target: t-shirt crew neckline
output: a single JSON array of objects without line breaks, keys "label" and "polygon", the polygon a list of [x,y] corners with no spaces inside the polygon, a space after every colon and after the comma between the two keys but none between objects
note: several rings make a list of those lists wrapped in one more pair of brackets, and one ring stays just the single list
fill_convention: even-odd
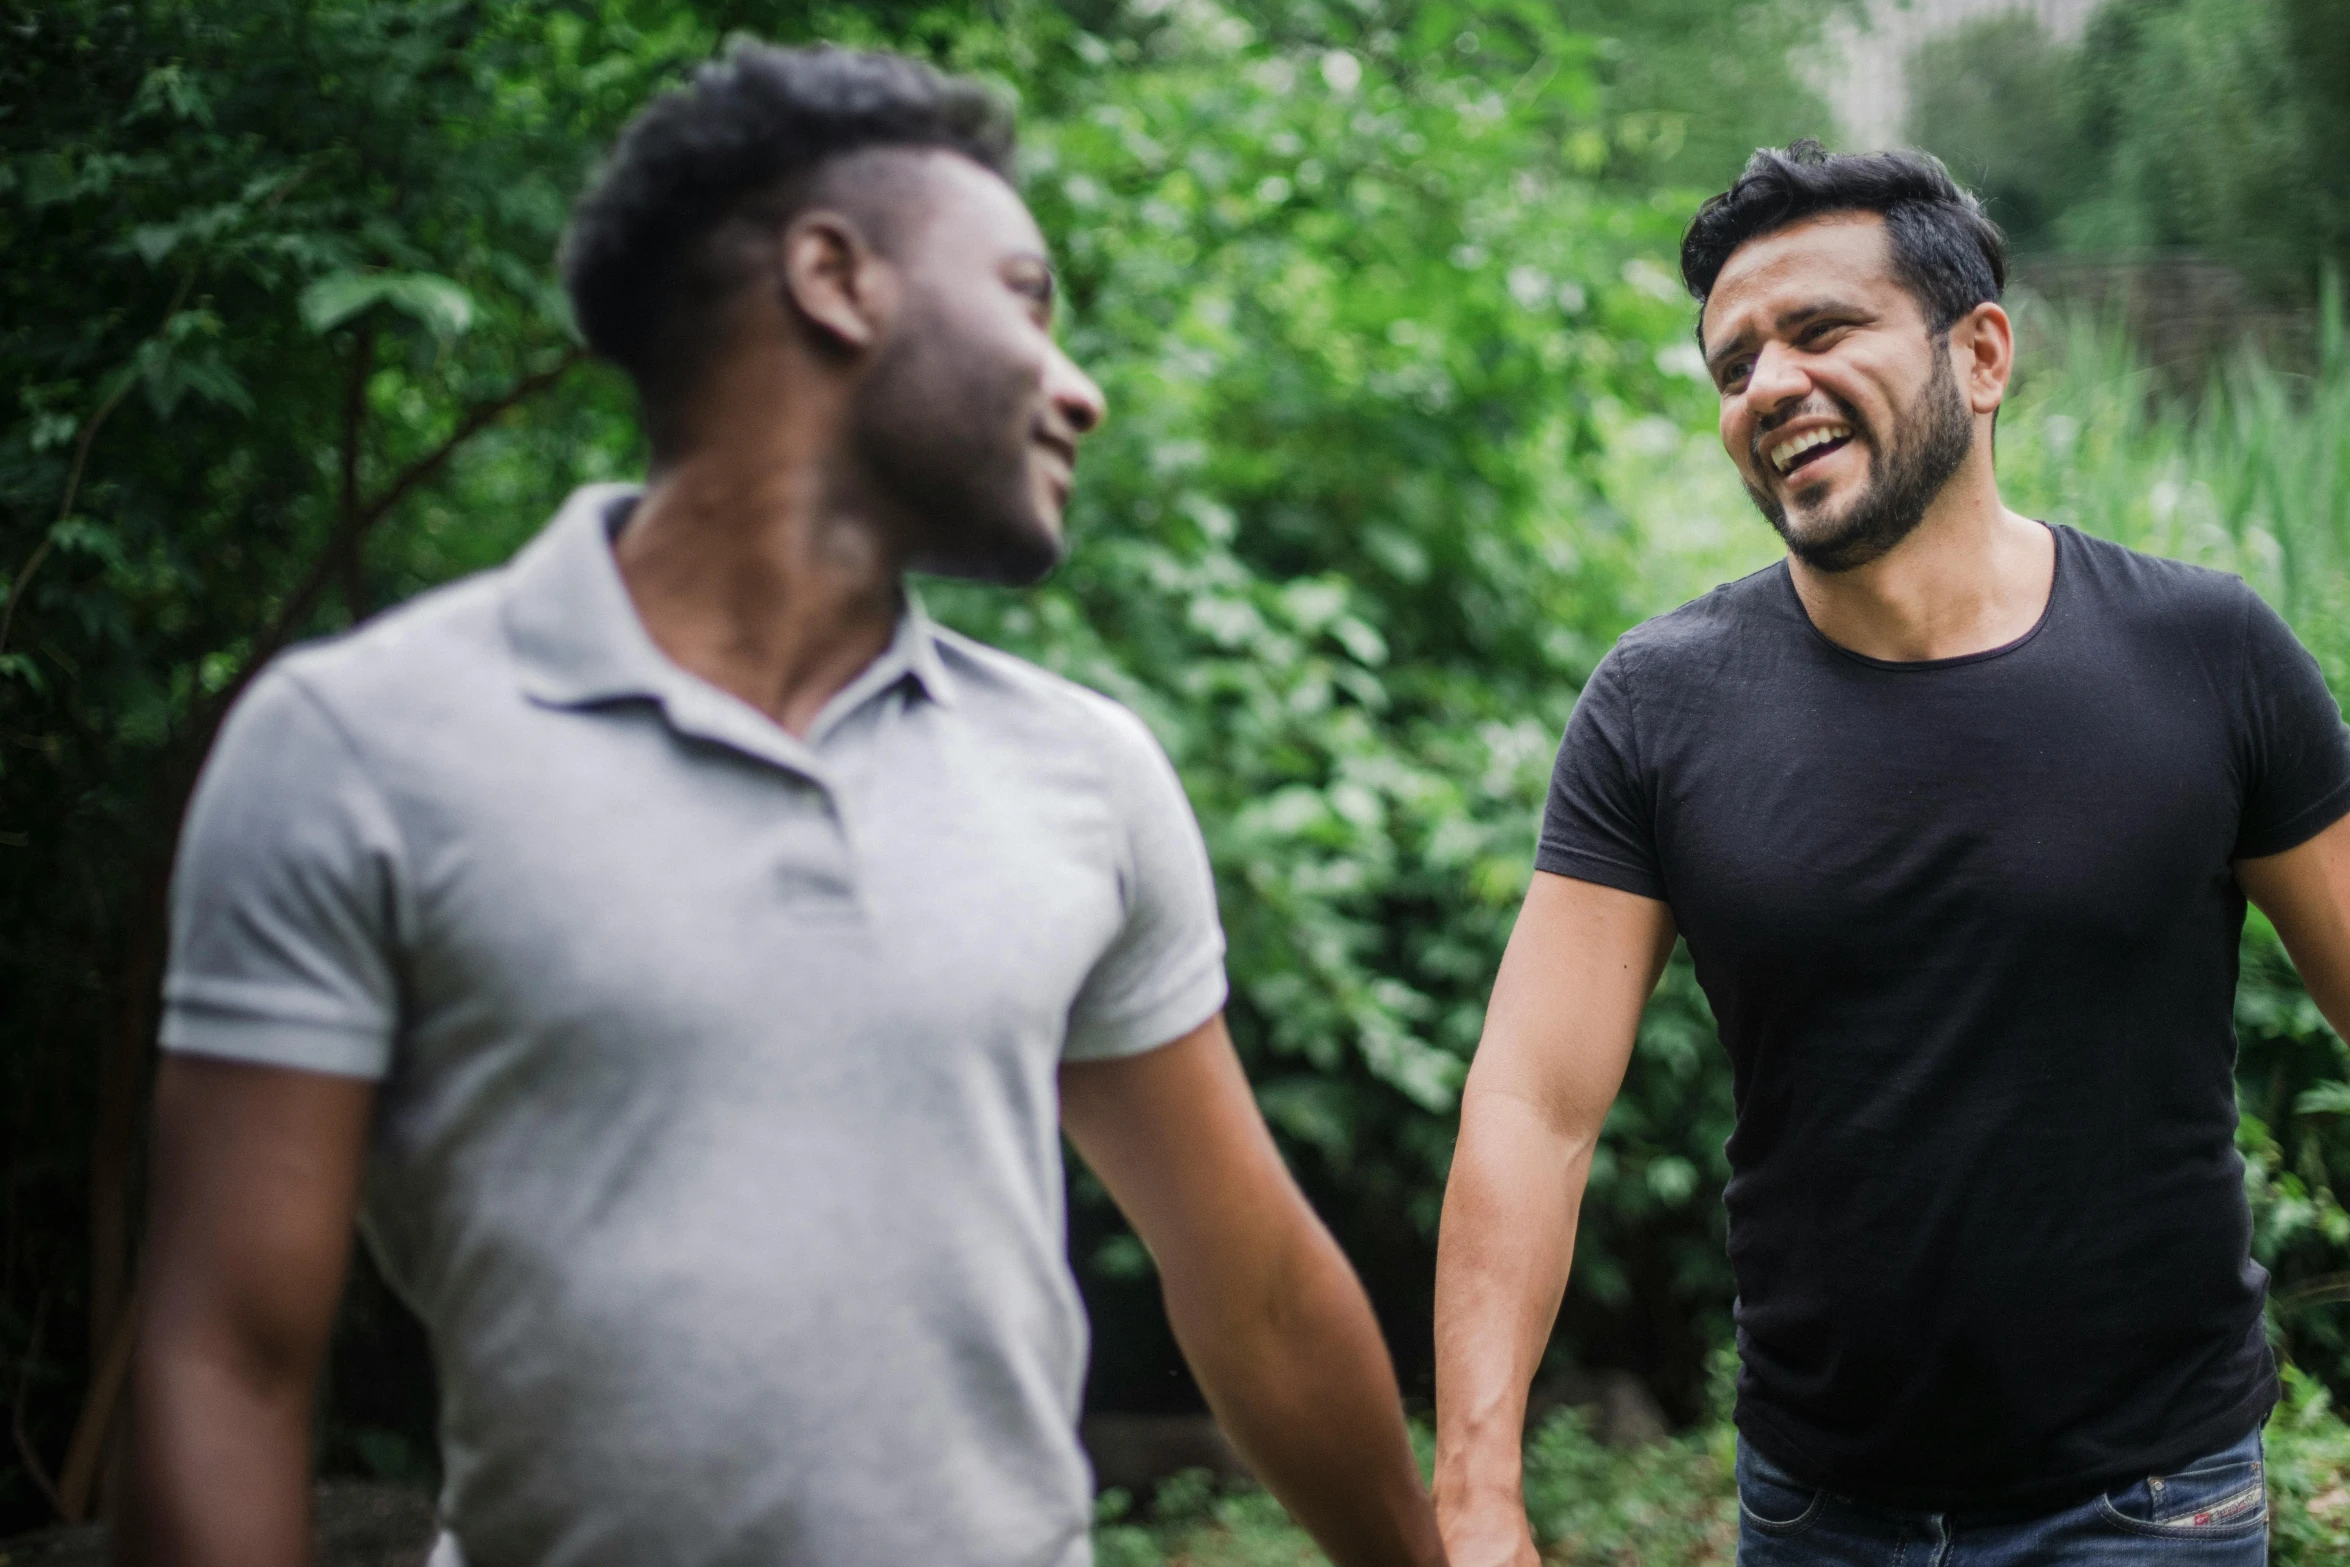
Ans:
[{"label": "t-shirt crew neckline", "polygon": [[2009,642],[1974,652],[1941,659],[1905,661],[1880,659],[1847,647],[1825,634],[1812,619],[1792,581],[1791,569],[1783,557],[1775,568],[1786,600],[1812,639],[1839,656],[1869,668],[1898,673],[1924,673],[1951,669],[2001,658],[2024,648],[2041,635],[2055,616],[2058,599],[2064,585],[2068,529],[2033,518],[2051,533],[2054,550],[2051,579],[2046,600],[2037,619],[2026,631]]}]

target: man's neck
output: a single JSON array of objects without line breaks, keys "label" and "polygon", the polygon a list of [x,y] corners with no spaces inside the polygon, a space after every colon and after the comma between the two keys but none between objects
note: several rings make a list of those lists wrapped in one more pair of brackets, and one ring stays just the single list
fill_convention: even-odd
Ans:
[{"label": "man's neck", "polygon": [[1892,662],[1919,662],[1960,657],[2001,647],[2026,635],[2045,613],[2054,578],[2055,548],[2051,530],[2004,507],[1989,474],[1961,470],[1913,533],[1876,562],[1844,572],[1822,572],[1790,556],[1790,576],[1811,622],[1824,636],[1852,652]]},{"label": "man's neck", "polygon": [[839,501],[819,461],[785,454],[745,462],[716,447],[713,455],[690,457],[657,474],[614,547],[620,574],[647,634],[675,664],[761,710],[794,735],[805,735],[827,702],[888,647],[903,609],[902,569],[871,519]]}]

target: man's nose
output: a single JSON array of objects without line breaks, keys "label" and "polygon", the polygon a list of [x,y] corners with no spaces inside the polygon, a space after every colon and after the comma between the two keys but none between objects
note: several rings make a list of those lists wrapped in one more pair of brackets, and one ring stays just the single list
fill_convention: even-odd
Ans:
[{"label": "man's nose", "polygon": [[1794,355],[1778,343],[1766,343],[1761,349],[1749,374],[1746,392],[1748,403],[1758,413],[1767,414],[1793,401],[1798,401],[1809,394],[1812,383]]},{"label": "man's nose", "polygon": [[1075,433],[1082,435],[1098,427],[1106,416],[1106,398],[1100,387],[1064,353],[1056,348],[1048,376],[1047,395],[1053,406]]}]

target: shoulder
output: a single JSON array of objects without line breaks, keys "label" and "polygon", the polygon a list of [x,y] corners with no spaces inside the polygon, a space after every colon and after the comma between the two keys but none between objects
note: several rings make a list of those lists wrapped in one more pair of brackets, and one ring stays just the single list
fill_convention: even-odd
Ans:
[{"label": "shoulder", "polygon": [[2263,603],[2240,576],[2139,551],[2066,525],[2054,525],[2064,549],[2062,569],[2078,572],[2081,583],[2106,609],[2130,623],[2163,635],[2211,636],[2231,643],[2242,636],[2247,620]]},{"label": "shoulder", "polygon": [[1622,635],[1600,668],[1618,682],[1648,684],[1687,678],[1709,678],[1726,660],[1753,652],[1759,634],[1770,629],[1802,631],[1786,580],[1783,560],[1719,587],[1673,610],[1641,622]]},{"label": "shoulder", "polygon": [[297,691],[351,737],[396,729],[404,719],[432,715],[446,719],[450,704],[486,689],[485,674],[509,661],[497,614],[499,572],[492,570],[431,590],[344,633],[293,647],[273,660],[257,681],[248,701],[264,698],[270,690]]},{"label": "shoulder", "polygon": [[1012,743],[1057,752],[1082,751],[1115,766],[1167,766],[1159,743],[1140,717],[1117,700],[1017,656],[936,625],[931,632],[958,701],[973,706],[977,720]]}]

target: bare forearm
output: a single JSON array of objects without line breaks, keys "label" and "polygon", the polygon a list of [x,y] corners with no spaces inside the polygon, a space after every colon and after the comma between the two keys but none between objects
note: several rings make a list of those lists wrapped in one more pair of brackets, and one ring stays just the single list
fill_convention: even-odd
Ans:
[{"label": "bare forearm", "polygon": [[2268,916],[2287,949],[2308,992],[2335,1030],[2350,1037],[2350,818],[2346,816],[2298,847],[2280,854],[2237,862],[2236,871],[2242,890]]},{"label": "bare forearm", "polygon": [[1509,1533],[1522,1528],[1521,1455],[1528,1386],[1551,1332],[1569,1272],[1579,1203],[1588,1171],[1591,1141],[1563,1135],[1525,1101],[1505,1094],[1471,1093],[1463,1104],[1463,1124],[1442,1216],[1435,1310],[1439,1444],[1435,1494],[1450,1536],[1455,1520],[1488,1513]]},{"label": "bare forearm", "polygon": [[1217,1418],[1254,1471],[1340,1567],[1439,1563],[1444,1559],[1432,1512],[1401,1417],[1400,1398],[1385,1345],[1359,1285],[1333,1242],[1317,1227],[1293,1241],[1286,1264],[1267,1273],[1279,1283],[1243,1307],[1169,1286],[1170,1320]]},{"label": "bare forearm", "polygon": [[267,1388],[220,1359],[163,1344],[143,1345],[132,1405],[132,1457],[128,1506],[117,1537],[116,1560],[128,1567],[299,1567],[310,1560],[308,1385]]}]

